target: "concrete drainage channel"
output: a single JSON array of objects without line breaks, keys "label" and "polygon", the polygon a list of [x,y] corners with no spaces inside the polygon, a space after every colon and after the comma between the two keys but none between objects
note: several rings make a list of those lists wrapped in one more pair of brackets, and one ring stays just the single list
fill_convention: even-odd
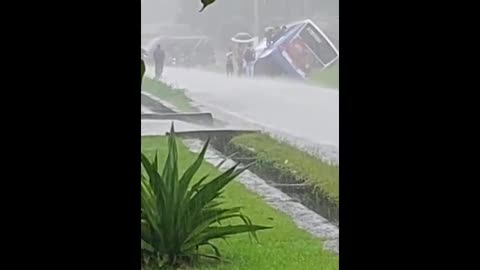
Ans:
[{"label": "concrete drainage channel", "polygon": [[[312,198],[313,193],[311,187],[304,184],[286,181],[290,178],[280,177],[275,173],[260,170],[258,165],[240,175],[237,180],[249,190],[258,194],[272,207],[290,216],[299,228],[303,229],[325,241],[325,249],[329,250],[338,255],[339,249],[339,230],[336,224],[338,219],[338,208],[332,207],[316,197]],[[223,171],[231,167],[237,162],[248,163],[255,160],[255,156],[250,156],[245,154],[229,156],[233,151],[228,147],[231,137],[250,132],[257,132],[252,130],[237,130],[211,129],[213,121],[212,115],[208,113],[196,113],[188,114],[178,113],[163,104],[158,99],[142,94],[142,106],[149,108],[149,113],[142,113],[142,120],[176,120],[208,127],[200,130],[177,131],[177,135],[182,138],[185,145],[194,153],[199,153],[207,137],[211,139],[211,147],[207,150],[206,161],[215,166],[221,164],[219,169]]]},{"label": "concrete drainage channel", "polygon": [[146,107],[151,111],[155,113],[175,113],[175,111],[156,100],[153,96],[145,92],[141,92],[141,104]]},{"label": "concrete drainage channel", "polygon": [[[332,201],[327,195],[322,192],[312,184],[310,184],[305,180],[300,178],[294,173],[285,172],[277,168],[274,163],[263,161],[259,162],[257,161],[255,165],[251,167],[251,171],[262,178],[266,180],[269,185],[276,187],[318,214],[328,219],[329,221],[337,226],[339,225],[339,213],[338,202]],[[254,150],[245,149],[229,143],[226,144],[213,141],[212,143],[216,149],[237,162],[242,162],[245,160],[256,161],[256,154]]]},{"label": "concrete drainage channel", "polygon": [[212,126],[214,122],[213,117],[211,113],[179,113],[177,112],[169,106],[164,105],[160,100],[148,93],[142,92],[141,95],[142,112],[141,117],[142,120],[177,120],[195,124],[200,125],[208,126]]},{"label": "concrete drainage channel", "polygon": [[[290,216],[299,228],[303,229],[320,238],[325,241],[324,248],[333,252],[338,255],[339,251],[339,228],[323,217],[308,208],[299,202],[275,187],[269,184],[264,180],[249,170],[247,170],[235,179],[241,183],[249,190],[258,194],[272,207]],[[220,170],[224,171],[233,166],[236,162],[226,157],[215,149],[210,148],[207,151],[205,159],[207,162],[215,166],[221,163]],[[185,144],[193,153],[199,153],[204,143],[201,139],[184,139]]]}]

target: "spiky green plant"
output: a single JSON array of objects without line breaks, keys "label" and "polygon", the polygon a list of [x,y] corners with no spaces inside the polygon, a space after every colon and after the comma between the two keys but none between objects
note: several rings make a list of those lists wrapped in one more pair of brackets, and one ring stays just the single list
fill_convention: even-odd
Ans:
[{"label": "spiky green plant", "polygon": [[[142,154],[142,163],[144,170],[141,180],[141,208],[142,215],[141,222],[142,256],[160,263],[175,267],[186,263],[190,264],[198,257],[205,257],[219,259],[221,255],[212,240],[217,239],[224,239],[228,236],[243,233],[248,233],[256,239],[256,231],[271,228],[263,226],[253,225],[249,218],[240,212],[240,207],[222,208],[223,202],[218,198],[222,195],[225,186],[248,167],[238,168],[238,164],[211,180],[207,181],[208,176],[202,177],[197,183],[191,182],[202,163],[209,143],[207,141],[196,159],[180,177],[179,172],[177,150],[173,123],[168,140],[168,154],[162,170],[158,167],[158,158],[157,153],[152,161]],[[243,222],[239,225],[222,225],[221,221],[237,218]],[[200,246],[207,246],[212,249],[213,253],[200,252]]]},{"label": "spiky green plant", "polygon": [[145,72],[145,66],[144,61],[145,60],[141,59],[141,81],[143,81],[143,79]]}]

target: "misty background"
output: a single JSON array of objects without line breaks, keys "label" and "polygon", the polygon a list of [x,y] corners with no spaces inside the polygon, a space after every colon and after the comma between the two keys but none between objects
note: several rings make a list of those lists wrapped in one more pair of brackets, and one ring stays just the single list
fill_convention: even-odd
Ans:
[{"label": "misty background", "polygon": [[264,28],[268,26],[279,26],[299,20],[310,19],[327,35],[337,48],[339,44],[339,25],[338,0],[219,0],[205,9],[202,13],[198,12],[202,6],[199,0],[142,0],[141,4],[142,36],[142,44],[146,43],[151,39],[160,35],[207,35],[218,49],[222,49],[226,47],[232,36],[239,32],[246,32],[262,36]]}]

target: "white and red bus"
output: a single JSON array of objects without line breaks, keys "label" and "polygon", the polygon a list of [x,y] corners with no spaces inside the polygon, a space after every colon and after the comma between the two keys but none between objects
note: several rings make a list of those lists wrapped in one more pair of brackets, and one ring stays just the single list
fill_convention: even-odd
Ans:
[{"label": "white and red bus", "polygon": [[296,78],[306,79],[312,69],[324,69],[337,61],[339,54],[337,49],[324,33],[310,20],[307,20],[287,25],[287,30],[271,45],[268,47],[265,40],[258,45],[256,49],[257,53],[257,61],[255,67],[255,71],[256,75],[285,75]]}]

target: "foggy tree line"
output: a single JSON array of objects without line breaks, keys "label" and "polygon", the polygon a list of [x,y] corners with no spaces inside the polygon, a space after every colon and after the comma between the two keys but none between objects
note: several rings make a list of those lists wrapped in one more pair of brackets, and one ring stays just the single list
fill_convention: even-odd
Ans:
[{"label": "foggy tree line", "polygon": [[[142,23],[150,23],[159,21],[189,25],[195,33],[208,35],[218,40],[223,41],[227,39],[237,32],[260,32],[264,27],[282,25],[295,20],[315,17],[330,16],[338,16],[338,0],[218,0],[201,13],[198,12],[201,6],[200,0],[143,0],[142,5]],[[254,3],[258,2],[258,15],[259,29],[254,29]]]},{"label": "foggy tree line", "polygon": [[[179,11],[176,17],[176,22],[189,25],[199,32],[220,37],[222,39],[230,36],[234,33],[241,32],[250,32],[259,31],[267,26],[272,26],[281,25],[295,20],[307,18],[314,16],[338,16],[338,0],[218,0],[204,11],[203,16],[199,15],[195,0],[177,0],[179,3]],[[253,29],[254,13],[254,1],[258,1],[259,29]]]}]

